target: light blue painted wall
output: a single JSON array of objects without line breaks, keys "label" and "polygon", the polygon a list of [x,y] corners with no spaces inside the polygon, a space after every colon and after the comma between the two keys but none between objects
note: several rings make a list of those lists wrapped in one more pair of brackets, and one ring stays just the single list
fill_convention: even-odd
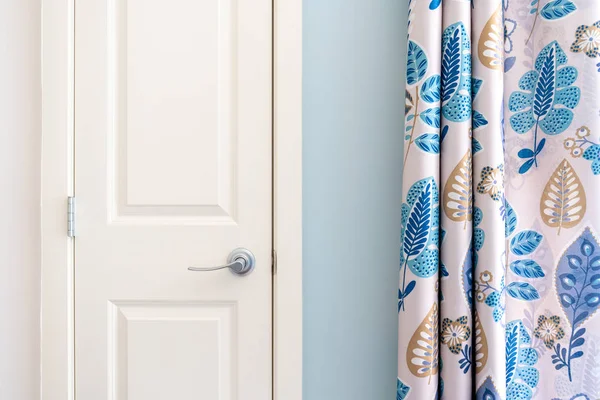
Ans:
[{"label": "light blue painted wall", "polygon": [[397,294],[399,247],[404,91],[403,87],[406,32],[406,0],[304,0],[304,98],[303,102],[304,224],[304,367],[303,376],[304,400],[392,400],[395,392],[397,353]]}]

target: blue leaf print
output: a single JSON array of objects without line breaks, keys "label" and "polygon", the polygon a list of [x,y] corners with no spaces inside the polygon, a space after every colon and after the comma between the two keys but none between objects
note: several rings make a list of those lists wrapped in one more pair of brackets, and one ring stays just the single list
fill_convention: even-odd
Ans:
[{"label": "blue leaf print", "polygon": [[581,92],[578,87],[571,86],[577,78],[578,73],[574,67],[566,66],[567,60],[566,55],[557,42],[553,41],[542,49],[536,58],[535,69],[524,74],[519,81],[519,88],[523,91],[515,91],[510,96],[508,105],[510,111],[514,113],[510,118],[510,126],[518,133],[522,135],[534,129],[533,148],[525,152],[521,152],[519,157],[526,160],[519,170],[520,175],[526,173],[534,166],[538,166],[538,156],[543,150],[545,143],[545,138],[538,143],[538,130],[549,135],[556,135],[565,131],[570,125],[573,119],[573,110],[579,103]]},{"label": "blue leaf print", "polygon": [[483,80],[482,79],[472,78],[472,95],[473,99],[479,92],[483,84]]},{"label": "blue leaf print", "polygon": [[515,64],[516,60],[516,57],[514,56],[510,56],[512,57],[507,57],[504,62],[504,72],[507,72],[511,70]]},{"label": "blue leaf print", "polygon": [[444,31],[442,41],[442,72],[441,77],[442,113],[446,119],[456,122],[463,122],[471,118],[471,102],[472,98],[471,89],[471,66],[470,41],[466,30],[462,22],[458,22],[447,27]]},{"label": "blue leaf print", "polygon": [[553,0],[546,4],[541,10],[540,14],[544,19],[549,20],[555,20],[560,19],[574,12],[577,8],[573,2],[569,0]]},{"label": "blue leaf print", "polygon": [[441,141],[443,141],[447,134],[449,129],[448,125],[446,125],[442,128],[441,135]]},{"label": "blue leaf print", "polygon": [[559,261],[555,277],[557,293],[559,301],[568,320],[573,327],[578,327],[597,310],[600,303],[599,291],[600,287],[600,254],[597,250],[600,245],[587,227],[583,234],[573,242]]},{"label": "blue leaf print", "polygon": [[420,136],[415,140],[415,144],[422,150],[429,153],[435,154],[439,154],[440,150],[440,136],[437,134],[427,133]]},{"label": "blue leaf print", "polygon": [[418,44],[411,40],[410,39],[408,44],[407,65],[407,82],[409,85],[413,85],[419,82],[426,74],[428,66],[428,61],[425,53],[421,47]]},{"label": "blue leaf print", "polygon": [[500,400],[501,398],[499,394],[496,389],[495,385],[491,377],[489,375],[483,383],[477,390],[476,395],[476,400]]},{"label": "blue leaf print", "polygon": [[417,282],[413,281],[407,282],[406,273],[409,268],[418,277],[430,277],[438,272],[439,258],[438,244],[439,240],[439,209],[438,205],[439,195],[437,185],[432,176],[418,181],[413,184],[408,192],[406,201],[402,206],[402,218],[401,241],[402,245],[401,260],[402,282],[399,293],[399,310],[404,310],[405,299],[413,290]]},{"label": "blue leaf print", "polygon": [[403,244],[405,253],[408,259],[419,255],[424,249],[428,239],[429,230],[431,225],[431,217],[432,213],[431,207],[433,202],[432,195],[432,183],[428,183],[420,194],[412,208],[407,225]]},{"label": "blue leaf print", "polygon": [[513,273],[521,277],[528,278],[541,278],[545,276],[544,272],[540,265],[534,260],[517,260],[510,263],[510,268]]},{"label": "blue leaf print", "polygon": [[438,74],[432,76],[425,80],[422,86],[420,91],[420,95],[423,100],[428,103],[434,103],[440,101],[440,90],[441,78]]},{"label": "blue leaf print", "polygon": [[481,144],[477,139],[473,138],[472,141],[472,151],[473,155],[483,150],[483,146]]},{"label": "blue leaf print", "polygon": [[410,387],[404,383],[398,377],[397,382],[397,400],[402,400],[406,399],[410,390]]},{"label": "blue leaf print", "polygon": [[472,129],[475,130],[479,128],[488,124],[488,122],[482,114],[475,110],[473,111],[472,120]]},{"label": "blue leaf print", "polygon": [[512,239],[510,243],[510,249],[515,255],[522,256],[531,254],[539,245],[544,236],[539,233],[532,230],[525,230],[516,234]]},{"label": "blue leaf print", "polygon": [[533,394],[532,389],[538,386],[539,379],[539,371],[533,366],[537,363],[539,355],[535,349],[531,347],[531,337],[527,332],[521,320],[515,320],[508,323],[505,328],[506,334],[506,387],[507,389],[506,400],[518,400],[531,399]]},{"label": "blue leaf print", "polygon": [[[578,145],[581,148],[586,145],[590,145],[583,153],[583,157],[584,159],[592,162],[591,167],[592,173],[595,175],[600,175],[600,145],[584,137],[585,138],[576,140],[576,143],[582,143]],[[582,126],[578,132],[589,132],[589,128]],[[568,138],[565,142],[571,140],[574,138]]]},{"label": "blue leaf print", "polygon": [[423,111],[420,113],[420,117],[423,122],[429,126],[436,128],[440,128],[440,111],[439,107],[434,107]]},{"label": "blue leaf print", "polygon": [[505,212],[504,216],[505,224],[505,237],[508,238],[515,230],[517,226],[518,219],[516,213],[508,201],[506,199],[504,200],[505,206]]},{"label": "blue leaf print", "polygon": [[529,301],[536,300],[540,298],[539,294],[535,288],[531,284],[524,282],[511,282],[506,288],[507,293],[512,297],[519,300]]},{"label": "blue leaf print", "polygon": [[559,261],[555,275],[555,286],[558,298],[565,315],[571,326],[571,333],[568,346],[561,348],[560,343],[555,346],[552,361],[556,369],[567,368],[569,378],[572,382],[571,361],[582,356],[583,350],[573,351],[578,347],[582,346],[585,341],[583,337],[586,330],[580,327],[598,310],[600,303],[600,253],[598,249],[600,245],[590,230],[586,228],[582,234],[569,246]]},{"label": "blue leaf print", "polygon": [[555,88],[556,59],[554,53],[555,48],[550,48],[542,64],[538,82],[535,89],[533,107],[533,112],[534,116],[537,120],[541,119],[547,115],[551,107],[555,93]]},{"label": "blue leaf print", "polygon": [[443,0],[431,0],[429,7],[430,10],[434,10],[438,8],[441,5],[442,1]]}]

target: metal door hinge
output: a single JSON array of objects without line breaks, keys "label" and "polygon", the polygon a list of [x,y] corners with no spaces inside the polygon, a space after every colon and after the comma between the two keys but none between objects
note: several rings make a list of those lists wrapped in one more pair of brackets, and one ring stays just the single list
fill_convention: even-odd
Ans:
[{"label": "metal door hinge", "polygon": [[70,196],[68,197],[67,208],[67,236],[72,238],[75,237],[75,198],[74,196]]},{"label": "metal door hinge", "polygon": [[277,254],[275,250],[272,250],[272,275],[276,275],[277,273]]}]

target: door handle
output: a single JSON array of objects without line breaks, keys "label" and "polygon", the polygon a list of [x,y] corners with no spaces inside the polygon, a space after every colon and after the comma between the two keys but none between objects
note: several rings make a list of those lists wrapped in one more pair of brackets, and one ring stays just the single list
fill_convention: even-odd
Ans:
[{"label": "door handle", "polygon": [[188,270],[201,272],[221,270],[222,269],[230,269],[231,272],[237,275],[243,276],[252,272],[255,266],[255,258],[253,254],[249,249],[242,248],[235,249],[229,254],[226,265],[210,267],[198,267],[192,266],[188,267]]}]

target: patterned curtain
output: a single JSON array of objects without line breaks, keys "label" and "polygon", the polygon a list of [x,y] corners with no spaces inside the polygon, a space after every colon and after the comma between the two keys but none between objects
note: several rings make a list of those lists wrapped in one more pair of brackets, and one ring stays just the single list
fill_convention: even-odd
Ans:
[{"label": "patterned curtain", "polygon": [[409,17],[405,116],[404,168],[399,297],[399,351],[397,399],[483,399],[600,400],[600,316],[595,315],[600,305],[600,59],[600,0],[409,0]]}]

